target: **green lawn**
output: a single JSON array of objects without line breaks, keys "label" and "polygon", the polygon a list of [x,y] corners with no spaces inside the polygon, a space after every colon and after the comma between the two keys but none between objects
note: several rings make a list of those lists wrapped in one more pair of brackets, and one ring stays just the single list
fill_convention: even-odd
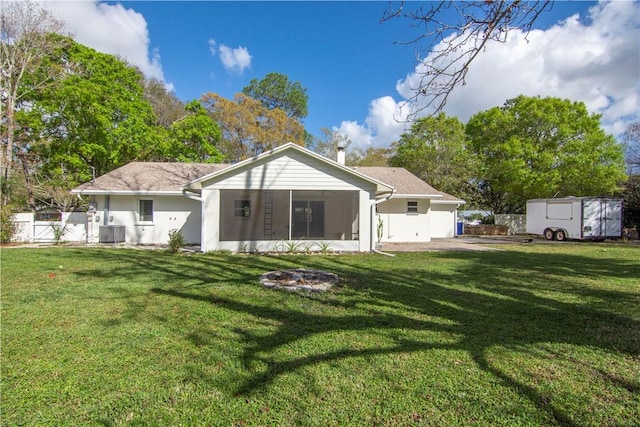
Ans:
[{"label": "green lawn", "polygon": [[[376,255],[267,256],[216,254],[179,256],[157,251],[62,247],[43,249],[2,249],[1,412],[3,425],[368,425],[639,425],[640,415],[640,245],[579,243],[500,246],[501,251],[475,252],[405,253],[393,258]],[[315,268],[337,273],[342,279],[340,286],[325,294],[296,294],[264,289],[257,283],[261,272],[294,267]]]}]

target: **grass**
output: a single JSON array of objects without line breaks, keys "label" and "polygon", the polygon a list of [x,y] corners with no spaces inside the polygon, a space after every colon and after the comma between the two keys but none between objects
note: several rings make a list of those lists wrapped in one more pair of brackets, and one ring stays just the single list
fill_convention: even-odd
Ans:
[{"label": "grass", "polygon": [[[394,258],[372,255],[288,255],[282,256],[217,254],[180,256],[157,251],[94,248],[2,249],[2,388],[1,413],[3,425],[481,425],[638,425],[640,414],[640,246],[618,244],[507,245],[494,252],[403,253]],[[265,271],[297,267],[323,269],[340,275],[341,285],[325,294],[293,294],[261,288],[257,278]]]}]

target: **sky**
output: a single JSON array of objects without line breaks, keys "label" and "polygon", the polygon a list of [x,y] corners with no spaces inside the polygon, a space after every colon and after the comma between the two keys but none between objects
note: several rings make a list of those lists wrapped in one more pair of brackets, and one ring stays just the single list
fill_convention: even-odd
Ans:
[{"label": "sky", "polygon": [[[304,122],[307,131],[320,138],[323,128],[339,131],[348,137],[356,148],[387,147],[409,128],[402,102],[411,97],[420,68],[415,47],[397,43],[413,39],[420,34],[409,20],[397,19],[382,23],[381,18],[389,3],[385,1],[364,2],[258,1],[207,1],[185,2],[158,1],[112,2],[48,0],[45,5],[65,22],[65,30],[79,42],[102,52],[118,55],[140,68],[147,77],[159,79],[183,101],[197,99],[209,91],[230,99],[253,79],[261,79],[271,72],[281,73],[307,88],[309,113]],[[510,31],[507,43],[493,43],[471,64],[465,86],[455,89],[443,112],[466,123],[473,114],[498,106],[519,95],[565,98],[584,102],[590,112],[602,115],[601,124],[607,132],[618,136],[630,122],[640,121],[640,2],[621,0],[606,2],[560,1],[538,19],[534,29],[527,36],[518,30]],[[420,6],[420,2],[407,2],[406,7]]]}]

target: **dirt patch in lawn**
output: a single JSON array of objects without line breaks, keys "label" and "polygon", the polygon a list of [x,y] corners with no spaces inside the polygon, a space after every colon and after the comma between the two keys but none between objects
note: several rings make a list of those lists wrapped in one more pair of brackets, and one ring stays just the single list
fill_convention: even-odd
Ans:
[{"label": "dirt patch in lawn", "polygon": [[320,292],[329,290],[333,285],[339,281],[338,275],[319,270],[294,269],[292,270],[280,270],[268,272],[263,274],[260,279],[263,286],[274,289],[282,289],[293,292],[294,291]]}]

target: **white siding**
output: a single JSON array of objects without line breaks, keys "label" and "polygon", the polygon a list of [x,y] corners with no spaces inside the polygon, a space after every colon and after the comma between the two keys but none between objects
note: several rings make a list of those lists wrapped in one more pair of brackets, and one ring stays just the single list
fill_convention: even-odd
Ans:
[{"label": "white siding", "polygon": [[[268,246],[268,241],[242,241],[240,232],[237,240],[229,240],[232,236],[220,228],[221,190],[318,191],[346,191],[344,195],[328,197],[325,206],[325,240],[332,242],[331,249],[370,251],[371,247],[371,236],[372,232],[371,211],[376,184],[302,153],[291,150],[272,157],[268,157],[246,165],[236,170],[215,177],[203,183],[202,197],[204,201],[202,237],[202,251],[224,249],[236,250],[245,245],[264,248]],[[340,211],[344,215],[348,215],[351,209],[356,209],[357,215],[356,223],[338,224],[336,216]],[[252,209],[258,217],[264,215],[258,199],[252,201]],[[285,226],[288,230],[288,198],[287,201],[287,223],[276,224],[277,227]],[[341,198],[343,205],[333,205]],[[348,240],[356,236],[355,231],[359,240]],[[356,206],[352,207],[355,199]]]},{"label": "white siding", "polygon": [[[393,198],[389,200],[378,205],[378,214],[383,220],[383,235],[382,242],[428,242],[431,240],[430,207],[430,201],[426,199],[415,199]],[[418,205],[418,213],[407,213],[407,204],[408,200],[417,201]]]},{"label": "white siding", "polygon": [[[96,218],[99,225],[126,225],[125,242],[135,244],[167,244],[169,237],[169,231],[176,229],[181,230],[188,244],[200,244],[200,229],[201,207],[200,202],[181,196],[123,196],[111,195],[109,205],[108,216],[105,224],[104,211],[104,198],[98,201],[98,213]],[[153,200],[153,223],[143,223],[138,220],[138,204],[140,199]]]},{"label": "white siding", "polygon": [[455,236],[456,223],[455,218],[456,218],[455,213],[457,205],[453,204],[438,204],[432,201],[430,214],[431,224],[431,238],[450,238]]},{"label": "white siding", "polygon": [[375,185],[350,173],[299,152],[289,151],[278,156],[259,160],[229,174],[223,174],[208,182],[203,182],[203,187],[212,186],[219,189],[278,190],[353,190],[360,189],[375,190]]}]

